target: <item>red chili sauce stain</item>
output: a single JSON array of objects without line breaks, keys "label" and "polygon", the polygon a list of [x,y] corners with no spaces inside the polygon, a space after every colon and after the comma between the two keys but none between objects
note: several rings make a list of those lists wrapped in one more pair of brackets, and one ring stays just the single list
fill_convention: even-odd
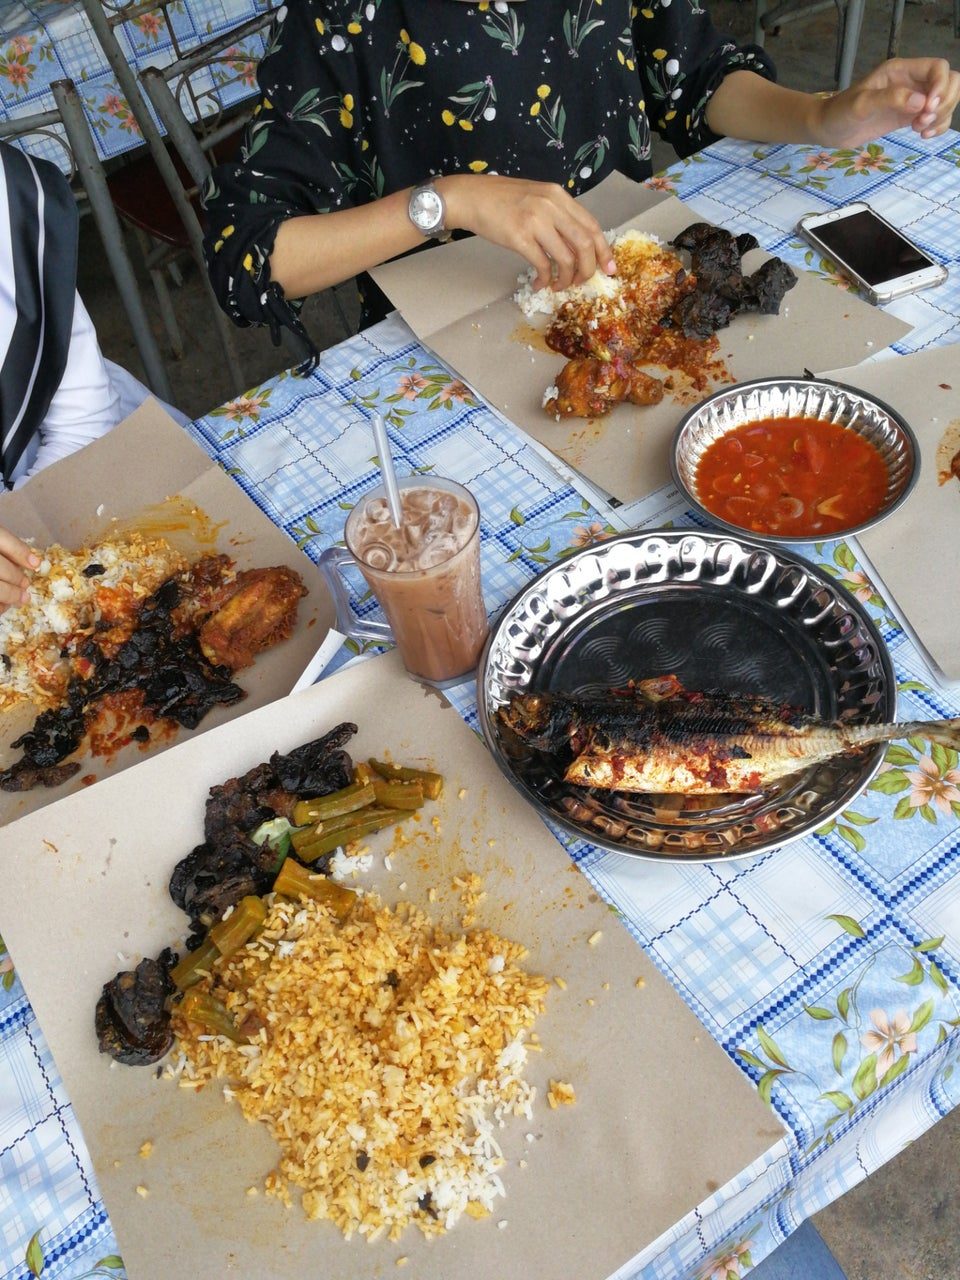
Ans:
[{"label": "red chili sauce stain", "polygon": [[877,448],[851,428],[818,418],[771,418],[739,426],[721,437],[704,452],[695,476],[701,503],[715,516],[750,531],[796,537],[822,537],[858,526],[875,515],[883,505],[888,485],[888,470]]}]

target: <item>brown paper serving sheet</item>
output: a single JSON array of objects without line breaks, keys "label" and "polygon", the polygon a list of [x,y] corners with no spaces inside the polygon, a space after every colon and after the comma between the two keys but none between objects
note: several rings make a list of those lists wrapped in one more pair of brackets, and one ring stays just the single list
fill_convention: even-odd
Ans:
[{"label": "brown paper serving sheet", "polygon": [[[417,335],[503,415],[611,495],[626,503],[638,501],[670,481],[669,450],[674,428],[690,406],[667,394],[658,406],[617,405],[608,417],[595,420],[567,419],[558,422],[542,409],[543,394],[564,364],[564,358],[546,349],[512,298],[523,263],[516,254],[475,238],[451,243],[385,264],[371,273]],[[774,375],[794,375],[863,360],[909,331],[909,325],[807,272],[799,272],[798,284],[786,295],[779,316],[741,315],[719,334],[719,353],[735,382]],[[607,229],[637,229],[667,241],[701,216],[674,198],[615,174],[580,199]],[[744,257],[744,271],[754,271],[769,255],[757,249]],[[537,331],[546,329],[546,316],[532,324]]]},{"label": "brown paper serving sheet", "polygon": [[[783,1136],[777,1118],[598,897],[533,811],[505,781],[479,740],[440,697],[408,679],[393,654],[350,667],[306,691],[262,708],[0,830],[0,861],[4,875],[0,928],[56,1060],[83,1132],[131,1280],[166,1280],[183,1273],[211,1278],[365,1280],[395,1276],[400,1256],[418,1280],[603,1280]],[[307,1222],[297,1202],[287,1211],[272,1197],[245,1194],[273,1168],[277,1154],[265,1128],[247,1123],[214,1085],[197,1095],[145,1068],[117,1066],[98,1053],[93,1021],[100,986],[116,972],[182,938],[186,921],[166,894],[171,869],[201,838],[207,789],[348,719],[360,726],[348,749],[355,760],[374,754],[441,769],[446,776],[444,794],[386,870],[387,832],[370,838],[374,867],[355,882],[390,901],[410,901],[453,928],[464,910],[452,878],[468,870],[481,875],[485,892],[475,923],[527,944],[529,970],[566,980],[566,990],[552,985],[536,1028],[543,1050],[530,1056],[525,1074],[538,1089],[532,1119],[512,1118],[496,1134],[503,1147],[505,1196],[485,1221],[464,1217],[448,1235],[427,1242],[411,1227],[399,1243],[346,1241],[330,1222]],[[550,1110],[544,1096],[549,1080],[569,1082],[577,1104]],[[145,1140],[154,1144],[148,1160],[137,1155]]]},{"label": "brown paper serving sheet", "polygon": [[[74,549],[113,529],[133,527],[164,537],[188,553],[225,552],[242,568],[286,565],[299,571],[308,593],[301,601],[293,636],[258,657],[254,665],[239,672],[236,680],[248,695],[232,707],[214,708],[193,733],[198,734],[289,693],[335,621],[335,612],[325,584],[317,568],[291,541],[152,399],[110,433],[38,474],[19,490],[0,495],[0,525],[32,540],[38,549],[54,541]],[[145,748],[130,743],[109,760],[83,756],[79,774],[61,786],[18,793],[0,792],[0,823],[6,823],[138,761],[171,743],[160,738]],[[37,711],[28,703],[5,712],[0,727],[0,769],[21,757],[10,745],[33,721]],[[180,728],[173,743],[190,735]]]},{"label": "brown paper serving sheet", "polygon": [[848,368],[832,369],[826,376],[852,385],[890,405],[904,417],[918,438],[920,459],[919,475],[913,491],[899,509],[857,539],[880,581],[877,589],[889,598],[948,686],[960,684],[960,630],[957,623],[960,583],[960,479],[949,470],[952,458],[960,452],[960,351],[953,345]]}]

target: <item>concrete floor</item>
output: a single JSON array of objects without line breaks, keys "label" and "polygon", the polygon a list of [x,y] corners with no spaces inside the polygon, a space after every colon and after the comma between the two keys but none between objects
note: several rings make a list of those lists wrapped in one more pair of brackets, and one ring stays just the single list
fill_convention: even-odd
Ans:
[{"label": "concrete floor", "polygon": [[[851,1280],[960,1280],[960,1111],[955,1112],[864,1182],[816,1217],[815,1224]],[[229,384],[195,275],[187,271],[184,287],[175,294],[188,355],[169,366],[176,404],[194,417],[240,391]],[[792,22],[767,39],[767,47],[777,64],[781,82],[802,90],[831,89],[837,17],[830,9],[805,20]],[[137,372],[140,366],[93,226],[84,225],[81,235],[80,289],[96,324],[105,354]],[[943,55],[960,67],[960,42],[953,38],[951,0],[928,4],[906,4],[900,55]],[[273,348],[265,331],[247,330],[236,333],[247,388],[256,384],[289,364],[282,350]],[[890,19],[890,4],[869,4],[856,68],[860,75],[885,57]],[[753,6],[746,0],[708,0],[715,24],[743,40],[752,32]],[[320,348],[341,340],[344,333],[328,296],[310,301],[304,318]],[[656,168],[671,163],[672,151],[660,145],[655,153]],[[149,283],[143,293],[150,303]]]}]

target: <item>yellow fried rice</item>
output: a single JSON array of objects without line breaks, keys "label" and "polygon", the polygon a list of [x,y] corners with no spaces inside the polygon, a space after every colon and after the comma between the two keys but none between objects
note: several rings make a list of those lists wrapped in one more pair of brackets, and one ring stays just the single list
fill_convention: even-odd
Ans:
[{"label": "yellow fried rice", "polygon": [[308,1218],[333,1220],[345,1235],[397,1239],[412,1222],[428,1237],[449,1229],[463,1213],[485,1217],[504,1190],[500,1174],[504,1159],[494,1133],[509,1113],[530,1117],[535,1090],[521,1076],[527,1052],[522,1038],[543,1008],[547,982],[519,967],[526,949],[483,929],[464,935],[447,933],[410,904],[391,910],[372,895],[361,897],[344,924],[338,924],[324,904],[273,899],[262,932],[233,957],[221,961],[201,985],[225,1003],[238,1025],[254,1030],[249,1043],[235,1044],[224,1036],[206,1035],[174,1012],[180,1054],[166,1070],[188,1089],[217,1079],[248,1121],[265,1122],[282,1151],[277,1167],[266,1179],[266,1190],[288,1203],[297,1188]]}]

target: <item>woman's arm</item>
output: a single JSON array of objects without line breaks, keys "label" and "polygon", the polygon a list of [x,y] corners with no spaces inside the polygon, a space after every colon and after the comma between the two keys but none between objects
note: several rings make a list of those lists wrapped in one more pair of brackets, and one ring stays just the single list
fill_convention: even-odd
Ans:
[{"label": "woman's arm", "polygon": [[[447,176],[436,179],[436,187],[446,202],[446,230],[466,230],[517,252],[537,270],[534,289],[554,282],[559,289],[589,278],[597,268],[612,273],[615,269],[609,245],[597,220],[556,184],[480,174]],[[270,260],[270,272],[288,297],[299,297],[328,287],[418,246],[424,240],[408,217],[409,188],[353,209],[288,219],[278,230]]]},{"label": "woman's arm", "polygon": [[747,71],[735,71],[728,75],[714,92],[707,107],[706,117],[709,127],[718,134],[763,142],[808,143],[830,147],[857,146],[898,128],[911,127],[925,139],[946,131],[960,95],[960,77],[943,58],[891,59],[846,90],[825,97],[786,89]]}]

